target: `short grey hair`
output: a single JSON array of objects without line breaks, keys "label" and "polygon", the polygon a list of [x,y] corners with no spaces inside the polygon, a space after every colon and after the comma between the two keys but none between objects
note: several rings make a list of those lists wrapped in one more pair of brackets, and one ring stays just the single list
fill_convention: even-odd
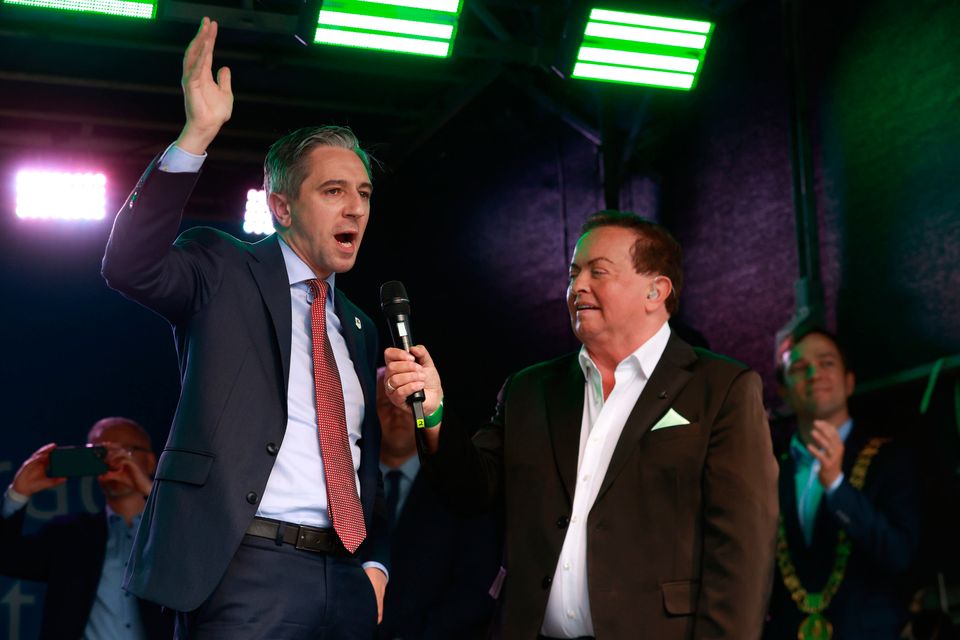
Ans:
[{"label": "short grey hair", "polygon": [[337,126],[302,127],[282,137],[272,144],[264,161],[264,190],[267,197],[271,193],[277,193],[294,198],[298,196],[300,188],[308,172],[307,157],[314,148],[322,146],[337,147],[350,150],[356,153],[365,167],[368,178],[372,179],[370,155],[360,147],[358,139],[349,128]]}]

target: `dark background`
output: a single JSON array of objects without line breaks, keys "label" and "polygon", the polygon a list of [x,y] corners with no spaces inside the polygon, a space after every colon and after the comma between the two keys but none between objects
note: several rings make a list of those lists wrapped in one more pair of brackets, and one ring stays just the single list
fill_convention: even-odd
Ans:
[{"label": "dark background", "polygon": [[[379,284],[402,279],[412,299],[415,337],[429,346],[442,371],[449,404],[478,420],[485,417],[506,374],[576,347],[564,306],[567,265],[582,220],[605,205],[599,131],[615,131],[626,149],[619,205],[667,224],[684,246],[687,280],[678,319],[702,334],[710,348],[744,361],[763,374],[770,410],[780,415],[774,375],[774,335],[793,315],[797,265],[781,3],[764,1],[675,3],[675,14],[710,18],[717,23],[698,88],[689,93],[585,83],[561,78],[564,29],[578,2],[478,2],[464,10],[460,38],[449,61],[298,47],[287,34],[245,26],[242,10],[224,5],[217,63],[232,66],[237,100],[233,119],[213,146],[184,225],[211,224],[243,236],[240,225],[246,190],[259,186],[262,156],[272,140],[296,126],[321,123],[349,124],[381,160],[371,219],[356,268],[336,283],[377,322]],[[960,4],[954,0],[803,2],[801,38],[809,110],[827,323],[845,338],[860,381],[879,383],[856,399],[856,415],[917,444],[925,467],[927,538],[916,581],[925,584],[941,569],[950,583],[959,581],[955,546],[958,445],[955,368],[941,371],[925,416],[918,411],[927,380],[924,368],[907,383],[890,386],[889,377],[960,353],[960,43]],[[185,18],[211,9],[180,2],[177,16],[146,24],[85,16],[55,17],[0,6],[0,293],[2,304],[4,437],[0,446],[0,484],[7,485],[20,462],[45,442],[80,443],[96,418],[126,415],[145,424],[160,449],[179,393],[172,333],[162,320],[106,288],[98,267],[111,222],[19,221],[13,213],[13,174],[23,163],[62,160],[106,169],[112,210],[118,208],[148,161],[174,139],[181,125],[180,55],[194,28]],[[18,610],[21,637],[31,637],[43,588],[2,579],[0,583],[0,638],[10,633]],[[36,513],[91,508],[98,490],[78,482],[36,501]],[[254,3],[256,9],[288,20],[290,5]]]}]

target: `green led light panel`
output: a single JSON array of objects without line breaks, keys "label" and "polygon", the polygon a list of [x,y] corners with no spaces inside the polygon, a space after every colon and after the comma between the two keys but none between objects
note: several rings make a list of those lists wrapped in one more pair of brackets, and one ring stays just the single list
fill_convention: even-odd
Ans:
[{"label": "green led light panel", "polygon": [[689,90],[696,86],[714,25],[708,22],[599,9],[592,9],[584,32],[584,36],[571,77],[575,78],[685,90]]},{"label": "green led light panel", "polygon": [[147,1],[119,0],[3,0],[2,4],[42,8],[64,11],[102,14],[147,19],[152,19],[156,18],[157,0]]},{"label": "green led light panel", "polygon": [[325,0],[318,15],[318,26],[315,37],[315,43],[439,57],[449,57],[456,34],[459,15],[462,7],[462,0]]}]

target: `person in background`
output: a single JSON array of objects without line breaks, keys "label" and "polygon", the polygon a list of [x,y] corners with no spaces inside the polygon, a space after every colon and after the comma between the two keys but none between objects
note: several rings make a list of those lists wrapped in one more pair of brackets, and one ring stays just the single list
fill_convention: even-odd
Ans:
[{"label": "person in background", "polygon": [[382,430],[380,465],[385,481],[386,505],[391,534],[391,579],[385,595],[383,620],[378,630],[380,640],[480,640],[488,627],[494,603],[488,592],[499,568],[500,554],[499,530],[492,512],[469,515],[457,514],[421,474],[411,413],[395,407],[386,396],[383,386],[384,367],[378,371],[377,408]]},{"label": "person in background", "polygon": [[788,638],[835,638],[839,640],[898,639],[907,619],[908,586],[903,582],[917,555],[919,535],[919,476],[911,451],[895,442],[874,436],[870,425],[854,421],[847,403],[854,389],[855,377],[842,347],[834,335],[820,328],[805,328],[796,332],[782,356],[779,373],[786,402],[796,414],[797,428],[787,451],[780,457],[779,491],[781,511],[777,551],[777,572],[764,637],[773,640]]},{"label": "person in background", "polygon": [[51,520],[34,533],[24,535],[23,528],[27,504],[31,496],[67,481],[62,477],[47,477],[46,470],[55,442],[44,445],[23,462],[3,497],[0,525],[0,574],[47,584],[39,638],[43,639],[84,638],[88,640],[157,640],[170,638],[173,631],[173,615],[158,606],[131,596],[122,589],[121,584],[132,546],[133,537],[152,487],[152,475],[157,464],[149,436],[139,424],[127,418],[111,417],[96,422],[88,433],[87,444],[106,447],[109,471],[97,477],[107,505],[102,512],[73,514]]}]

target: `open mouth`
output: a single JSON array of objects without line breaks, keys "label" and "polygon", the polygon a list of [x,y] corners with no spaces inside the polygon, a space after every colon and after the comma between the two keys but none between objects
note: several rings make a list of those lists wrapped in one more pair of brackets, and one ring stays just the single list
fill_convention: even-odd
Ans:
[{"label": "open mouth", "polygon": [[335,239],[340,246],[344,248],[353,248],[357,234],[352,232],[336,233],[335,235]]},{"label": "open mouth", "polygon": [[594,305],[584,304],[576,304],[575,308],[577,312],[589,310],[597,310],[600,308]]}]

